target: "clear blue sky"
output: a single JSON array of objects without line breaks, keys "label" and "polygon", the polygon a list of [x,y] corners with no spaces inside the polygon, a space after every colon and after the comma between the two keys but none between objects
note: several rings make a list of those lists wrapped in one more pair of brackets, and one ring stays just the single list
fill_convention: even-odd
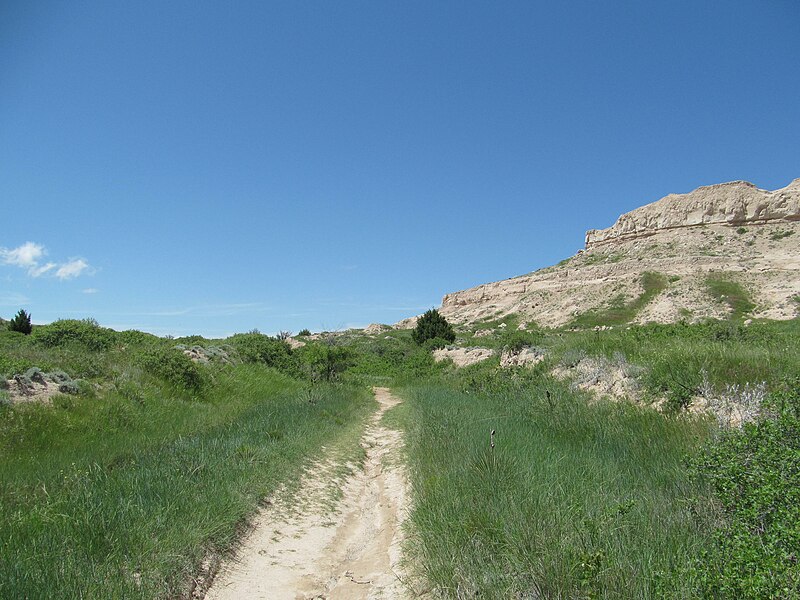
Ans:
[{"label": "clear blue sky", "polygon": [[265,332],[330,329],[398,320],[438,305],[444,293],[528,272],[568,257],[582,246],[585,229],[610,226],[619,214],[669,193],[741,178],[771,190],[800,176],[800,6],[796,0],[575,2],[162,2],[45,2],[4,0],[0,7],[0,313],[7,318],[25,307],[39,324],[59,318],[95,317],[102,325],[179,335],[197,332],[214,337],[255,328]]}]

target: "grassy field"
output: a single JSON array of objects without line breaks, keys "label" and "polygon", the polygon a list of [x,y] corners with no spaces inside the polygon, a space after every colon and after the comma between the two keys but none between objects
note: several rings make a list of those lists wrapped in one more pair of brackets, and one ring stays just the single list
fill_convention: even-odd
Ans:
[{"label": "grassy field", "polygon": [[[230,549],[246,519],[255,512],[260,501],[283,485],[290,491],[306,463],[320,456],[320,446],[337,447],[357,463],[361,450],[357,443],[366,416],[376,407],[367,387],[319,382],[309,389],[309,383],[259,363],[198,366],[198,387],[176,367],[177,377],[160,364],[151,374],[136,365],[149,365],[121,347],[95,351],[74,342],[55,349],[5,339],[6,350],[15,343],[21,346],[12,360],[52,365],[71,353],[89,363],[94,355],[101,361],[89,390],[108,377],[101,389],[84,394],[56,396],[51,404],[20,403],[0,409],[0,598],[159,598],[187,596],[204,557]],[[161,349],[185,368],[182,352]],[[149,357],[154,350],[138,349]]]},{"label": "grassy field", "polygon": [[[408,386],[400,391],[407,402],[400,417],[408,432],[407,446],[413,482],[412,550],[425,578],[442,597],[455,598],[660,598],[677,583],[670,578],[681,562],[703,549],[709,531],[705,517],[688,509],[698,492],[685,468],[683,457],[698,450],[708,436],[709,422],[666,419],[656,412],[626,404],[602,402],[592,404],[549,377],[534,377],[515,385],[477,393],[454,382]],[[496,430],[494,450],[490,448],[490,430]]]},{"label": "grassy field", "polygon": [[[527,337],[546,350],[548,358],[534,369],[500,370],[496,359],[426,379],[412,378],[399,388],[406,402],[389,417],[406,429],[414,502],[410,523],[412,560],[437,596],[448,598],[800,598],[800,573],[795,556],[800,543],[800,481],[797,458],[800,454],[800,382],[797,378],[800,361],[800,321],[775,322],[651,325],[597,332],[539,331],[522,333],[499,330],[495,336],[478,338],[482,344],[500,349]],[[634,364],[645,398],[685,399],[700,393],[741,393],[746,385],[762,381],[767,392],[761,418],[741,429],[719,430],[713,418],[687,417],[680,401],[671,402],[668,415],[629,402],[596,401],[549,376],[553,366],[593,356]],[[490,430],[496,430],[494,451],[490,447]]]},{"label": "grassy field", "polygon": [[[501,349],[537,346],[547,357],[534,368],[500,369],[498,356],[463,370],[434,361],[428,348],[414,344],[408,331],[388,331],[372,336],[352,332],[320,339],[294,351],[281,341],[253,332],[215,341],[197,337],[169,340],[137,332],[111,332],[90,321],[69,321],[38,328],[29,336],[0,331],[0,371],[6,378],[35,366],[74,377],[73,393],[56,395],[49,403],[9,403],[8,392],[0,390],[0,598],[66,597],[171,598],[189,595],[203,560],[227,551],[262,499],[281,487],[291,494],[303,465],[319,456],[322,444],[356,462],[362,451],[357,442],[366,417],[375,408],[368,386],[391,385],[407,400],[384,417],[405,431],[413,504],[408,526],[411,567],[438,598],[800,598],[800,571],[796,557],[800,541],[800,379],[800,321],[741,323],[739,319],[696,324],[646,325],[599,331],[517,330],[517,318],[509,316],[461,331],[457,343]],[[639,386],[641,403],[595,399],[552,377],[553,368],[573,365],[588,357],[630,366]],[[764,398],[756,420],[740,429],[721,430],[712,417],[689,416],[685,410],[698,394],[741,396],[756,386]],[[176,345],[208,356],[207,365],[190,361]],[[647,402],[665,398],[666,413],[653,410]],[[494,334],[474,338],[476,329],[494,329]],[[652,295],[664,281],[644,285]]]}]

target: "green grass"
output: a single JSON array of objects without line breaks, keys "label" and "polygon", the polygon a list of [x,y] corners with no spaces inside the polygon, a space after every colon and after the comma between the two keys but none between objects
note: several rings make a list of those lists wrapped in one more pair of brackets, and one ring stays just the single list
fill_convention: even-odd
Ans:
[{"label": "green grass", "polygon": [[654,272],[644,272],[641,277],[641,283],[643,287],[642,293],[633,300],[626,302],[624,296],[620,295],[614,298],[607,307],[589,311],[578,316],[570,325],[581,328],[589,328],[597,326],[616,326],[628,323],[633,320],[638,313],[667,287],[669,282],[663,274]]},{"label": "green grass", "polygon": [[[603,331],[536,330],[518,333],[516,314],[477,323],[475,329],[495,328],[493,336],[463,340],[497,348],[530,343],[547,350],[547,359],[532,369],[500,369],[498,356],[463,370],[433,361],[430,352],[412,342],[409,331],[389,331],[376,337],[349,333],[330,340],[327,347],[347,350],[347,369],[336,384],[310,382],[314,344],[293,353],[267,339],[243,336],[257,345],[229,349],[232,357],[252,356],[253,364],[189,366],[166,340],[138,332],[108,332],[89,322],[68,322],[27,337],[0,331],[0,371],[9,374],[34,366],[83,378],[85,396],[56,396],[52,405],[20,404],[9,407],[0,390],[0,598],[50,597],[151,598],[186,597],[203,558],[229,549],[261,499],[283,486],[293,494],[301,467],[320,455],[321,446],[355,464],[364,454],[356,442],[374,405],[367,385],[395,386],[407,401],[385,414],[384,423],[406,430],[406,453],[414,503],[408,529],[411,564],[439,596],[450,598],[800,598],[800,578],[791,554],[797,546],[796,460],[800,383],[790,384],[800,362],[800,320],[744,324],[736,320],[687,324],[629,326]],[[765,381],[770,394],[795,385],[781,407],[792,420],[717,436],[708,421],[672,416],[624,402],[593,401],[548,376],[552,367],[585,356],[621,357],[633,364],[646,397],[665,397],[678,408],[704,384],[717,388]],[[631,318],[671,282],[658,273],[644,273],[642,295],[629,302],[619,301],[618,323]],[[729,279],[719,275],[721,302],[743,294]],[[209,340],[191,336],[182,342],[209,346]],[[495,451],[489,450],[489,431],[497,430]]]},{"label": "green grass", "polygon": [[212,372],[214,383],[200,400],[193,401],[171,394],[169,387],[142,384],[103,393],[97,398],[72,398],[58,407],[31,403],[0,410],[0,598],[142,598],[175,597],[188,594],[191,579],[208,551],[224,552],[235,541],[241,524],[280,483],[292,483],[303,464],[319,455],[321,445],[347,439],[341,446],[355,448],[365,416],[375,408],[366,388],[321,385],[317,403],[308,403],[304,385],[261,365],[241,365]]},{"label": "green grass", "polygon": [[[707,437],[707,423],[668,419],[655,412],[628,404],[592,403],[545,376],[535,376],[519,383],[482,391],[458,381],[411,385],[402,389],[406,414],[396,416],[405,423],[413,493],[410,547],[423,576],[439,595],[448,598],[661,598],[667,595],[690,597],[691,584],[672,577],[684,560],[699,553],[706,543],[705,518],[688,508],[697,491],[684,467],[683,456],[696,450]],[[497,430],[495,451],[489,449],[490,430]]]},{"label": "green grass", "polygon": [[729,384],[751,384],[764,381],[771,385],[791,375],[800,363],[800,321],[796,319],[791,321],[755,322],[746,327],[740,323],[729,321],[694,324],[650,324],[599,332],[574,332],[551,335],[542,343],[550,348],[550,359],[554,364],[575,353],[613,358],[616,353],[622,354],[628,361],[646,369],[642,381],[645,391],[654,396],[685,400],[696,394],[705,377],[715,388],[720,389]]},{"label": "green grass", "polygon": [[730,275],[723,273],[709,275],[706,279],[706,284],[709,294],[716,300],[727,305],[731,311],[730,317],[738,320],[755,309],[755,305],[752,301],[749,292],[738,282],[733,279]]}]

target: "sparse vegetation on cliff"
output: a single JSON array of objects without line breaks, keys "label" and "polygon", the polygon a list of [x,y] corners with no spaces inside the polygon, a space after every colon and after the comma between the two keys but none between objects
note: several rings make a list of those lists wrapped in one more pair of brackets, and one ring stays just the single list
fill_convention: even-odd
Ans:
[{"label": "sparse vegetation on cliff", "polygon": [[751,301],[751,297],[749,293],[742,284],[731,277],[723,273],[717,273],[707,276],[706,281],[709,293],[719,302],[726,304],[731,309],[731,318],[738,319],[751,312],[755,309],[755,304]]},{"label": "sparse vegetation on cliff", "polygon": [[663,274],[654,272],[644,272],[640,278],[642,292],[635,298],[626,302],[624,295],[619,295],[613,298],[607,307],[586,312],[576,317],[572,323],[573,326],[584,328],[602,326],[612,326],[625,324],[631,322],[641,310],[668,286],[669,281]]}]

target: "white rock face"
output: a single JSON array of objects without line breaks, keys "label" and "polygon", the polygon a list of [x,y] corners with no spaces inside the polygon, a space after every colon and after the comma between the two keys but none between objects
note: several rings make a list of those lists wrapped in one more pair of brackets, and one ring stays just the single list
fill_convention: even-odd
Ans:
[{"label": "white rock face", "polygon": [[391,327],[387,325],[376,323],[374,323],[369,325],[364,329],[364,333],[371,335],[376,335],[382,333],[391,329]]},{"label": "white rock face", "polygon": [[494,356],[494,351],[490,349],[474,347],[470,348],[463,348],[451,347],[438,349],[433,352],[434,359],[438,362],[445,360],[452,360],[457,367],[463,367],[480,362]]},{"label": "white rock face", "polygon": [[[631,303],[643,293],[642,274],[654,271],[667,279],[667,287],[637,311],[634,322],[674,322],[680,320],[697,321],[708,318],[726,318],[731,308],[709,293],[708,278],[719,274],[744,286],[756,306],[751,318],[792,319],[800,312],[800,178],[786,187],[770,193],[742,181],[703,187],[688,194],[674,194],[621,216],[612,228],[587,232],[587,249],[554,266],[524,275],[444,295],[440,311],[451,323],[469,326],[515,314],[524,322],[549,327],[565,326],[587,311],[601,311],[616,302]],[[400,322],[394,327],[414,327],[414,318]]]},{"label": "white rock face", "polygon": [[800,179],[795,179],[789,186],[775,191],[762,190],[747,182],[739,181],[701,187],[687,194],[671,194],[653,203],[643,206],[621,216],[612,227],[600,230],[589,230],[586,234],[586,250],[606,243],[651,235],[661,230],[712,224],[742,225],[784,220],[789,221],[800,221]]},{"label": "white rock face", "polygon": [[544,360],[545,354],[541,351],[535,348],[524,348],[516,352],[508,351],[503,351],[501,355],[500,366],[504,368],[522,366],[529,366],[534,365]]}]

